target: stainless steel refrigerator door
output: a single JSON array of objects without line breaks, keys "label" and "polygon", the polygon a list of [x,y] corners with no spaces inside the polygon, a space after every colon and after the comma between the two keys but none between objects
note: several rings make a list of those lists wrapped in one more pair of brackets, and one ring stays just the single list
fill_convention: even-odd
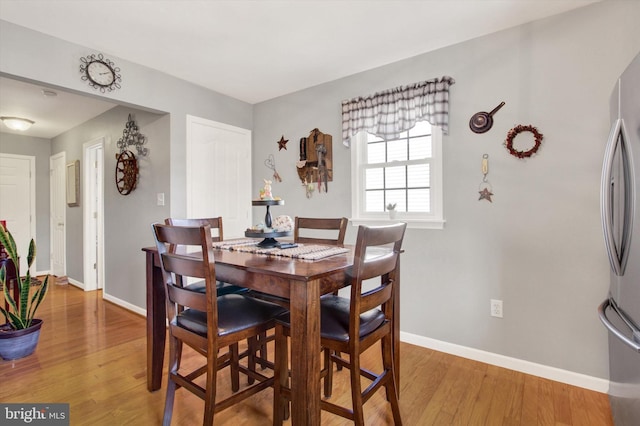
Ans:
[{"label": "stainless steel refrigerator door", "polygon": [[637,347],[640,343],[640,249],[640,164],[640,55],[638,55],[620,78],[613,95],[611,105],[613,128],[609,139],[603,172],[601,205],[606,246],[611,264],[611,278],[609,299],[599,308],[602,321],[612,331],[609,336],[610,380],[609,392],[614,421],[619,426],[640,425],[640,352]]}]

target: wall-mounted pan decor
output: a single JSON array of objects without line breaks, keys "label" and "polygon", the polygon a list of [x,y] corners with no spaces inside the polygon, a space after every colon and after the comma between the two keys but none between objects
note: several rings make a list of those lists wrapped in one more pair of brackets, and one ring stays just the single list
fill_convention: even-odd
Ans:
[{"label": "wall-mounted pan decor", "polygon": [[[512,129],[508,132],[507,137],[505,141],[505,145],[510,154],[516,157],[521,159],[533,156],[538,150],[541,144],[543,138],[543,134],[539,133],[537,129],[531,125],[517,125]],[[534,143],[533,147],[528,150],[524,151],[518,150],[513,147],[513,143],[516,136],[523,132],[531,132],[534,136]]]},{"label": "wall-mounted pan decor", "polygon": [[475,114],[470,118],[469,126],[472,131],[476,133],[483,133],[488,131],[492,127],[493,123],[493,115],[501,108],[505,105],[505,102],[503,101],[490,112],[486,112],[482,111]]}]

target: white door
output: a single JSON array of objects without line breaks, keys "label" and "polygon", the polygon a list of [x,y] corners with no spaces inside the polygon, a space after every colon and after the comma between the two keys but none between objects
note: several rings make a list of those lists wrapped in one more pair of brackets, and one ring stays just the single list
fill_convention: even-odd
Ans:
[{"label": "white door", "polygon": [[[0,154],[0,220],[6,221],[6,226],[13,236],[17,246],[20,257],[20,267],[22,275],[26,274],[27,268],[26,254],[28,250],[30,240],[35,237],[35,157],[9,154]],[[32,273],[36,273],[35,268]]]},{"label": "white door", "polygon": [[50,273],[56,276],[62,276],[66,275],[66,235],[65,231],[66,221],[66,203],[65,196],[66,182],[65,175],[66,153],[62,152],[50,157],[50,230],[51,252],[51,260]]},{"label": "white door", "polygon": [[251,225],[251,131],[236,127],[192,116],[187,116],[187,217],[197,218],[223,216],[224,239],[243,237],[246,229]]},{"label": "white door", "polygon": [[104,245],[103,232],[104,228],[103,207],[103,155],[104,137],[85,143],[83,147],[84,154],[83,193],[84,206],[83,215],[84,245],[84,290],[89,291],[103,288],[104,278]]}]

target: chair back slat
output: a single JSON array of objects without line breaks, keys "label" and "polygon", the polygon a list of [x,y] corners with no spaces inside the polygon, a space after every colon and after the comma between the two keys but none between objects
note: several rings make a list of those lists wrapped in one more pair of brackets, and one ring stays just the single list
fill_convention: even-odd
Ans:
[{"label": "chair back slat", "polygon": [[208,268],[203,265],[201,258],[187,256],[168,252],[163,255],[164,266],[167,271],[180,275],[198,278],[204,278],[208,272]]},{"label": "chair back slat", "polygon": [[174,285],[167,285],[168,299],[180,306],[186,306],[204,312],[207,310],[206,297],[203,293],[196,292]]},{"label": "chair back slat", "polygon": [[[210,218],[201,218],[189,219],[169,218],[165,219],[165,224],[170,226],[191,227],[197,227],[207,225],[209,225],[211,229],[212,242],[218,242],[224,240],[222,217],[214,217]],[[176,245],[172,245],[169,250],[172,252],[185,252],[188,250],[183,247],[180,248]]]},{"label": "chair back slat", "polygon": [[[346,233],[346,229],[348,222],[348,218],[313,218],[295,217],[294,226],[294,241],[298,243],[334,245],[343,246]],[[305,235],[301,235],[301,230],[304,230]],[[330,232],[333,238],[327,237]]]},{"label": "chair back slat", "polygon": [[393,286],[391,285],[383,285],[375,288],[363,294],[360,304],[360,313],[365,312],[375,308],[385,303],[391,299]]}]

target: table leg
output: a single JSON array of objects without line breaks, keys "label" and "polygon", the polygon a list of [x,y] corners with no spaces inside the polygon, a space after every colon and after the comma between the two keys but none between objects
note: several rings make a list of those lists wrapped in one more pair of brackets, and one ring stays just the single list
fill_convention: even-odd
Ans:
[{"label": "table leg", "polygon": [[291,417],[293,425],[320,425],[320,370],[321,364],[320,355],[320,313],[319,309],[320,291],[320,283],[318,279],[306,282],[292,281],[290,297],[291,327],[291,390],[292,398]]},{"label": "table leg", "polygon": [[166,335],[166,303],[164,285],[157,252],[146,251],[146,273],[147,343],[147,387],[149,391],[154,391],[161,388]]}]

